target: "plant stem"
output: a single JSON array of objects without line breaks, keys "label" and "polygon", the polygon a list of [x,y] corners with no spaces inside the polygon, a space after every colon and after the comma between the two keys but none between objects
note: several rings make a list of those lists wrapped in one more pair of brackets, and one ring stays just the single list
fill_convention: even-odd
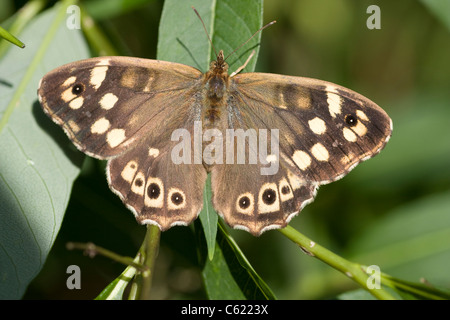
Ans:
[{"label": "plant stem", "polygon": [[88,243],[69,242],[65,245],[68,250],[72,250],[76,249],[83,250],[88,257],[93,257],[98,254],[99,254],[112,260],[123,264],[128,266],[128,265],[132,266],[141,272],[145,272],[146,267],[141,264],[134,262],[132,258],[119,255],[111,251],[104,248],[98,246],[90,242]]},{"label": "plant stem", "polygon": [[279,231],[289,239],[300,246],[306,253],[317,258],[326,263],[335,269],[341,272],[350,278],[378,299],[385,300],[392,300],[395,298],[385,290],[381,288],[379,289],[369,289],[367,285],[367,281],[369,277],[364,271],[362,265],[349,261],[337,255],[325,248],[319,245],[288,225],[285,229],[279,229]]},{"label": "plant stem", "polygon": [[142,260],[143,265],[148,268],[144,272],[140,273],[139,280],[140,288],[138,293],[137,298],[141,300],[149,300],[153,277],[155,261],[158,253],[160,240],[160,230],[157,226],[151,225],[147,225],[147,232],[143,244],[141,248]]}]

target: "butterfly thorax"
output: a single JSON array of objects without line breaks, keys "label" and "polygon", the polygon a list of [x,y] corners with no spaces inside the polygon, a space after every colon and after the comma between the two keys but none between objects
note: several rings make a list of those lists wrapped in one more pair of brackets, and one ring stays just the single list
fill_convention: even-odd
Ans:
[{"label": "butterfly thorax", "polygon": [[216,61],[211,61],[209,71],[205,73],[205,81],[207,92],[208,98],[214,101],[218,101],[223,99],[228,86],[229,77],[228,72],[228,64],[224,60],[223,52],[220,51]]},{"label": "butterfly thorax", "polygon": [[206,93],[204,104],[205,107],[204,112],[204,127],[216,127],[218,122],[220,122],[223,113],[222,109],[226,107],[227,92],[229,84],[228,65],[224,60],[223,52],[221,50],[217,56],[217,60],[211,62],[209,71],[204,74],[204,86]]}]

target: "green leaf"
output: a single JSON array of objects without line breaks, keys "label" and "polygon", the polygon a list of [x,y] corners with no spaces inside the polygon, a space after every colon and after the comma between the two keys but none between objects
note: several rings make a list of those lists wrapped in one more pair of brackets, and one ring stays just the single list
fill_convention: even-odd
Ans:
[{"label": "green leaf", "polygon": [[229,267],[225,258],[219,245],[215,241],[215,254],[212,260],[206,261],[205,266],[202,272],[202,275],[208,297],[213,300],[217,299],[226,300],[244,300],[246,297],[239,287],[230,271]]},{"label": "green leaf", "polygon": [[210,299],[258,299],[271,300],[276,299],[273,293],[261,277],[255,271],[234,240],[226,232],[223,227],[219,225],[217,237],[217,245],[215,251],[215,255],[212,261],[207,260],[204,268],[202,274],[207,293]]},{"label": "green leaf", "polygon": [[218,215],[213,208],[211,199],[212,195],[211,188],[211,178],[209,173],[205,186],[203,196],[204,201],[202,210],[199,217],[202,225],[207,246],[208,250],[208,256],[211,261],[214,256],[216,236],[217,232]]},{"label": "green leaf", "polygon": [[406,299],[421,299],[450,300],[450,290],[440,290],[434,287],[427,284],[421,283],[417,283],[400,279],[395,278],[391,276],[384,274],[382,277],[384,282],[389,282],[389,285],[397,291],[400,295]]},{"label": "green leaf", "polygon": [[[111,282],[94,300],[123,300],[123,294],[125,289],[133,278],[136,273],[136,269],[132,266],[128,266],[121,275]],[[133,261],[138,262],[138,258]]]},{"label": "green leaf", "polygon": [[450,258],[450,215],[448,214],[450,206],[450,191],[420,199],[400,207],[392,212],[387,213],[385,217],[361,232],[360,236],[351,241],[352,245],[349,249],[353,255],[352,260],[361,262],[367,265],[375,263],[380,267],[382,272],[404,279],[417,282],[420,278],[424,278],[431,283],[449,283],[448,262]]},{"label": "green leaf", "polygon": [[56,7],[40,15],[29,23],[20,36],[27,45],[26,50],[9,50],[0,62],[0,159],[0,299],[16,299],[22,296],[29,283],[40,271],[58,233],[70,195],[73,181],[77,177],[83,157],[74,148],[63,132],[44,115],[38,102],[36,92],[40,78],[51,69],[65,63],[87,57],[88,52],[79,30],[70,30],[65,26],[66,7],[74,1],[65,1]]},{"label": "green leaf", "polygon": [[[167,0],[164,5],[161,19],[157,52],[158,59],[186,64],[198,68],[204,72],[208,70],[209,62],[216,57],[201,22],[195,14],[191,7],[195,7],[199,13],[216,50],[224,50],[225,57],[252,36],[262,25],[262,1],[247,1],[231,0],[217,1],[207,0],[183,1]],[[252,72],[255,67],[259,49],[258,45],[262,34],[258,33],[253,39],[227,60],[230,66],[230,73],[240,67],[250,55],[250,51],[254,49],[256,53],[246,68],[246,72]]]},{"label": "green leaf", "polygon": [[149,0],[92,0],[90,1],[85,1],[84,4],[87,10],[92,17],[96,20],[109,19],[129,12],[135,10],[149,2]]},{"label": "green leaf", "polygon": [[24,48],[25,46],[21,41],[11,34],[6,30],[1,27],[0,28],[0,37],[1,37],[10,42],[21,48]]},{"label": "green leaf", "polygon": [[435,17],[439,19],[446,27],[450,32],[450,1],[436,0],[421,0],[421,1],[429,10],[429,11],[433,13]]}]

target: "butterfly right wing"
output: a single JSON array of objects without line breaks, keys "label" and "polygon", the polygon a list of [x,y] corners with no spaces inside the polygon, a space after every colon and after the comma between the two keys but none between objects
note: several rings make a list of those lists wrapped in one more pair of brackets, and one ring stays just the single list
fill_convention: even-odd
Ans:
[{"label": "butterfly right wing", "polygon": [[[262,129],[279,134],[269,138],[269,133],[265,144],[250,149],[250,143],[245,144],[246,149],[244,154],[259,159],[259,163],[246,166],[240,169],[236,165],[226,164],[213,167],[211,183],[213,194],[212,200],[216,209],[230,225],[258,235],[267,230],[285,227],[290,219],[315,197],[317,188],[321,185],[340,179],[359,163],[377,154],[389,140],[392,128],[392,122],[388,115],[373,102],[359,94],[343,87],[321,80],[272,74],[252,73],[236,74],[230,86],[230,94],[227,107],[229,111],[229,128],[262,133]],[[264,159],[275,170],[267,175],[262,173]],[[227,194],[223,183],[226,179],[230,191]],[[278,146],[277,152],[270,154],[273,145]],[[266,148],[268,152],[261,160],[260,156]],[[258,135],[259,143],[262,136]]]},{"label": "butterfly right wing", "polygon": [[109,159],[107,166],[107,175],[109,186],[135,215],[140,223],[156,224],[163,230],[178,224],[186,225],[196,218],[202,207],[203,201],[202,194],[207,172],[201,164],[174,164],[171,152],[179,142],[171,139],[174,130],[179,129],[193,136],[194,121],[199,120],[201,109],[198,94],[202,73],[191,67],[170,62],[124,57],[102,57],[79,61],[62,66],[46,74],[39,84],[38,96],[45,113],[61,126],[78,149],[91,156],[101,159]]}]

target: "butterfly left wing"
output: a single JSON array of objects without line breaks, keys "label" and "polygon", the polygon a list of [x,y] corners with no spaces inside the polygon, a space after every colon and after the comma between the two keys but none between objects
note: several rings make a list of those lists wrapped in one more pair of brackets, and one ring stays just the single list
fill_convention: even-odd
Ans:
[{"label": "butterfly left wing", "polygon": [[78,149],[91,156],[100,159],[106,159],[117,156],[134,146],[141,136],[155,130],[158,134],[171,134],[161,126],[165,123],[172,123],[181,127],[182,123],[173,123],[178,114],[168,108],[175,107],[186,101],[186,96],[192,96],[202,72],[185,65],[164,61],[125,57],[100,57],[78,61],[61,66],[47,73],[40,81],[38,92],[39,100],[45,113],[56,123],[61,126]]},{"label": "butterfly left wing", "polygon": [[[139,222],[157,224],[163,231],[177,224],[187,224],[196,218],[203,204],[202,191],[207,176],[202,164],[173,164],[171,157],[171,151],[177,142],[171,140],[171,134],[176,129],[186,129],[190,134],[201,110],[201,105],[196,94],[201,84],[201,72],[191,67],[171,62],[125,57],[101,57],[74,62],[60,67],[46,74],[41,81],[38,90],[39,99],[46,114],[55,122],[61,126],[77,148],[90,156],[102,159],[108,159],[107,172],[109,186],[133,212]],[[193,185],[186,184],[184,179],[188,179]]]},{"label": "butterfly left wing", "polygon": [[[279,155],[270,155],[266,160],[277,162],[278,172],[268,175],[261,175],[262,164],[250,166],[238,170],[235,165],[222,165],[213,167],[212,174],[213,202],[218,210],[231,225],[246,229],[257,235],[268,229],[284,227],[293,215],[314,199],[316,187],[334,181],[344,176],[359,163],[375,155],[384,147],[390,136],[392,128],[392,121],[385,112],[373,102],[359,94],[343,87],[327,82],[313,79],[260,73],[237,74],[232,80],[229,91],[230,97],[228,104],[230,128],[279,130],[279,138],[269,142],[279,145]],[[235,189],[224,198],[221,182],[226,177],[227,181],[236,180]],[[247,150],[248,154],[258,152]]]}]

